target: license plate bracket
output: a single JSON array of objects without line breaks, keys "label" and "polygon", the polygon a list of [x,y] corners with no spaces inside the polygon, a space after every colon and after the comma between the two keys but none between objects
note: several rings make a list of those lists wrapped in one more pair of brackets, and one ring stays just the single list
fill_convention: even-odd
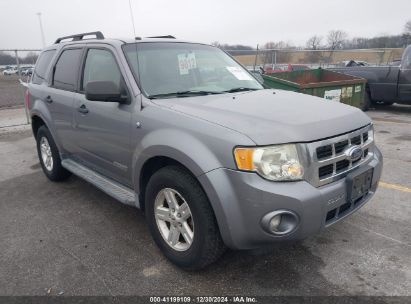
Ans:
[{"label": "license plate bracket", "polygon": [[347,176],[347,189],[348,199],[352,202],[354,202],[363,196],[368,192],[371,187],[373,174],[373,167],[367,166],[352,173]]}]

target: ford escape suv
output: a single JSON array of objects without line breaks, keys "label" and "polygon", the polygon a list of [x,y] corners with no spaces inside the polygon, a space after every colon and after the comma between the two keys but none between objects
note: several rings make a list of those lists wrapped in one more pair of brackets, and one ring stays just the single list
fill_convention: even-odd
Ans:
[{"label": "ford escape suv", "polygon": [[198,269],[215,261],[227,247],[235,249],[250,249],[281,241],[299,240],[319,232],[356,211],[368,201],[376,191],[382,168],[382,155],[375,145],[372,121],[364,113],[353,107],[294,92],[265,89],[255,77],[222,50],[209,45],[179,41],[170,36],[154,37],[127,41],[105,38],[100,31],[60,38],[51,46],[43,50],[37,62],[26,95],[26,101],[30,114],[40,162],[45,175],[52,181],[66,180],[72,173],[84,179],[121,202],[144,210],[154,241],[171,261],[183,268]]}]

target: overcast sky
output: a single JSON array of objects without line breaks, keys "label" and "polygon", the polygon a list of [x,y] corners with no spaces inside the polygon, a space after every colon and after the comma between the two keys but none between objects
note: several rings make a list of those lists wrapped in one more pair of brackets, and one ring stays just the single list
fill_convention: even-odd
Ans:
[{"label": "overcast sky", "polygon": [[[303,45],[310,36],[317,34],[325,36],[330,29],[342,29],[352,37],[362,36],[369,37],[384,34],[400,34],[406,21],[411,19],[411,0],[288,0],[284,1],[266,0],[144,0],[132,0],[137,36],[171,34],[181,39],[210,43],[217,40],[221,43],[255,45],[259,43],[282,40],[291,42],[295,45]],[[128,0],[0,0],[0,49],[9,48],[41,48],[40,30],[37,12],[41,12],[45,35],[47,44],[51,44],[57,37],[77,33],[100,30],[108,37],[129,38],[133,37],[133,33]]]}]

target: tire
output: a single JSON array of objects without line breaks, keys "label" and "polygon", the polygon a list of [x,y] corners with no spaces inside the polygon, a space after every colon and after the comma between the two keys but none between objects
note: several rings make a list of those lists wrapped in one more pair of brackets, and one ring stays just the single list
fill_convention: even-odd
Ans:
[{"label": "tire", "polygon": [[360,107],[364,112],[369,110],[369,109],[371,105],[371,100],[370,93],[366,90],[364,94],[364,98],[363,102]]},{"label": "tire", "polygon": [[[36,138],[37,144],[37,150],[40,163],[44,173],[47,177],[49,179],[56,182],[65,180],[72,174],[64,168],[62,166],[59,152],[51,134],[48,128],[43,125],[38,130]],[[50,157],[45,157],[45,154],[49,156]],[[42,152],[42,147],[43,149],[44,152]]]},{"label": "tire", "polygon": [[[148,226],[155,242],[160,249],[169,260],[180,267],[189,270],[197,270],[203,268],[217,260],[225,250],[225,246],[222,240],[214,214],[206,195],[196,179],[192,175],[182,168],[177,166],[167,166],[154,173],[148,183],[145,194],[145,207]],[[188,212],[181,211],[180,221],[190,213],[190,216],[182,226],[174,221],[177,226],[173,228],[172,218],[179,220],[178,215],[184,203],[188,204]],[[176,208],[173,211],[172,206],[167,203],[170,199],[170,192],[174,197],[176,203],[180,205],[180,209]],[[185,227],[189,227],[193,231],[191,244],[186,240],[187,230],[181,230]],[[167,242],[167,230],[169,230],[168,236],[178,234],[178,238],[173,238],[178,241],[173,245],[173,241]],[[157,214],[161,208],[165,216]],[[171,233],[172,229],[177,229],[177,232]],[[168,222],[164,219],[168,217]]]}]

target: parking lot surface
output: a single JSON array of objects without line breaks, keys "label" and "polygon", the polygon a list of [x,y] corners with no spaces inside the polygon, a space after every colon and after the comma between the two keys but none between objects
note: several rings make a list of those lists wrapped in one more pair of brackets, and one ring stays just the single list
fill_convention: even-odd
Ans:
[{"label": "parking lot surface", "polygon": [[11,75],[7,76],[0,73],[0,108],[11,107],[16,107],[24,105],[24,87],[20,84],[18,75]]},{"label": "parking lot surface", "polygon": [[215,264],[200,272],[187,272],[177,268],[166,260],[152,241],[143,215],[139,210],[122,205],[81,179],[73,176],[67,182],[53,183],[47,180],[40,168],[31,131],[27,128],[10,131],[0,129],[0,295],[143,295],[353,295],[411,295],[411,107],[401,106],[380,107],[367,113],[374,119],[376,141],[384,156],[384,169],[380,186],[374,198],[355,214],[318,235],[299,243],[279,245],[269,249],[254,251],[229,251]]}]

